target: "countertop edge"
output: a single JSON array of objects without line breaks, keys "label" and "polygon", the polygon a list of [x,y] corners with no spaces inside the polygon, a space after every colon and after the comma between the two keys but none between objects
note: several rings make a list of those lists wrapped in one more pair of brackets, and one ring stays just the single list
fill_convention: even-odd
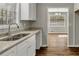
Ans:
[{"label": "countertop edge", "polygon": [[[26,38],[25,40],[24,37],[20,39],[23,39],[17,42],[14,43],[16,44],[11,45],[5,49],[1,51],[0,50],[0,55],[7,51],[8,50],[19,44],[29,38],[40,31],[40,30],[31,31],[33,30],[30,31],[29,30],[25,31],[22,32],[30,32],[32,34],[28,34],[30,35],[26,37],[25,35],[25,39]],[[21,31],[20,33],[22,33]]]}]

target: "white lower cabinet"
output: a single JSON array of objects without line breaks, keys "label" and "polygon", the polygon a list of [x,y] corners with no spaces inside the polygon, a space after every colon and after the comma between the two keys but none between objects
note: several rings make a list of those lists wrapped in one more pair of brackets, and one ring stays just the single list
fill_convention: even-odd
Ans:
[{"label": "white lower cabinet", "polygon": [[3,56],[15,56],[16,54],[16,46],[8,50],[2,54],[0,55]]},{"label": "white lower cabinet", "polygon": [[27,48],[28,50],[28,42],[25,41],[21,42],[21,43],[17,45],[16,54],[18,56],[24,56],[28,55],[27,52],[28,54]]},{"label": "white lower cabinet", "polygon": [[35,42],[36,44],[35,39],[35,35],[33,35],[33,36],[29,38],[21,43],[17,45],[17,54],[16,52],[17,56],[33,56],[35,52],[36,47],[35,49]]},{"label": "white lower cabinet", "polygon": [[37,33],[36,34],[36,49],[39,50],[42,45],[42,31],[41,31]]},{"label": "white lower cabinet", "polygon": [[36,45],[35,35],[32,36],[20,43],[14,47],[10,49],[1,55],[4,56],[34,56],[36,52],[35,53]]},{"label": "white lower cabinet", "polygon": [[29,38],[28,42],[29,40],[28,52],[28,56],[34,56],[36,52],[35,53],[36,49],[36,44],[35,35],[33,36],[30,38]]}]

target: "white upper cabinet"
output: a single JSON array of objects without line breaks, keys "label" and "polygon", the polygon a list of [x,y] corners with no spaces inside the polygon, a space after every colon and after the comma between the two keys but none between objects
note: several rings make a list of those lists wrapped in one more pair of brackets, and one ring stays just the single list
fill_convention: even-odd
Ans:
[{"label": "white upper cabinet", "polygon": [[75,3],[74,6],[74,11],[75,11],[79,10],[79,3]]},{"label": "white upper cabinet", "polygon": [[36,20],[36,4],[34,3],[21,3],[21,20]]}]

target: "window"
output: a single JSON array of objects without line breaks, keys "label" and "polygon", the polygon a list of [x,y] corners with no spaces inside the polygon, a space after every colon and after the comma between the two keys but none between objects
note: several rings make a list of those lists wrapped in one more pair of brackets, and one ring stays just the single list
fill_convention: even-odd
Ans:
[{"label": "window", "polygon": [[66,13],[58,12],[51,12],[49,13],[50,17],[50,20],[49,18],[50,22],[50,27],[64,27],[65,26],[64,19],[64,14]]},{"label": "window", "polygon": [[16,21],[16,3],[0,3],[0,23],[1,25],[5,25],[11,23],[15,23]]}]

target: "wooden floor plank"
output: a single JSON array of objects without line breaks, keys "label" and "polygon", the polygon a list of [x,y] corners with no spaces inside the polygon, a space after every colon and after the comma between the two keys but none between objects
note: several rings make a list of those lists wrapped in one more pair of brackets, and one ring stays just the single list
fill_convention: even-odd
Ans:
[{"label": "wooden floor plank", "polygon": [[67,34],[48,34],[48,47],[44,48],[39,48],[41,49],[36,51],[36,56],[78,56],[79,54],[79,48],[68,48],[67,45],[67,37],[68,39]]}]

